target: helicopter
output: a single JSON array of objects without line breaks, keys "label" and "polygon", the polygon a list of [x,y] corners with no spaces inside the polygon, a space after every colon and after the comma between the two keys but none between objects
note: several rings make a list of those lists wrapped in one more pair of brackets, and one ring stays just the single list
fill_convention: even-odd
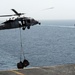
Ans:
[{"label": "helicopter", "polygon": [[30,26],[33,26],[39,24],[39,25],[42,24],[38,21],[32,18],[28,17],[24,17],[24,16],[22,17],[20,16],[26,14],[24,13],[19,13],[14,9],[10,9],[16,14],[10,15],[0,15],[0,17],[5,17],[14,16],[18,16],[16,19],[15,17],[9,18],[9,20],[4,21],[6,22],[1,23],[0,28],[0,30],[11,29],[18,28],[22,28],[24,31],[27,27],[27,29],[30,29]]}]

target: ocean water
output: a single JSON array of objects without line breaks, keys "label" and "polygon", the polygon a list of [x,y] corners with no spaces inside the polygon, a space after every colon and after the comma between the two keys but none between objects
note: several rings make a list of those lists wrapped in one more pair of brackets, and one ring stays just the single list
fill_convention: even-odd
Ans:
[{"label": "ocean water", "polygon": [[[75,63],[75,29],[74,25],[75,21],[73,20],[45,20],[40,22],[42,23],[41,25],[33,26],[32,26],[30,30],[26,29],[24,32],[22,29],[21,33],[22,31],[22,38],[23,48],[25,56],[25,57],[30,63],[31,64],[27,67],[31,67],[48,66],[62,64],[64,64]],[[17,64],[20,60],[20,55],[21,51],[20,42],[20,30],[18,29],[13,29],[11,30],[1,30],[0,33],[0,70],[6,70],[13,69],[17,69],[16,63]],[[23,55],[22,58],[23,60]]]}]

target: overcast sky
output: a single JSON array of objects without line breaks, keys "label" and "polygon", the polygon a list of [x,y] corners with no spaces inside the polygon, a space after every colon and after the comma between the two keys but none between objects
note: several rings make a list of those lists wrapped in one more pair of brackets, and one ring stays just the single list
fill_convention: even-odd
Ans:
[{"label": "overcast sky", "polygon": [[[13,13],[10,9],[14,8],[15,9],[19,12],[26,13],[25,17],[26,16],[33,17],[34,18],[40,20],[38,19],[44,20],[42,19],[50,20],[65,19],[75,19],[75,0],[1,0],[0,3],[0,15],[5,14],[13,14]],[[54,9],[45,10],[43,9],[50,8],[51,7],[54,7]],[[2,19],[1,17],[0,19]]]}]

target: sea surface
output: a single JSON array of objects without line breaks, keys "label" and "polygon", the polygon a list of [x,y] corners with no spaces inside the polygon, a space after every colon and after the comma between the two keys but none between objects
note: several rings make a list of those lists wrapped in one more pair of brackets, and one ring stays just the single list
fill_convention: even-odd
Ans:
[{"label": "sea surface", "polygon": [[[22,52],[21,47],[20,35],[20,31],[19,29],[5,30],[1,30],[0,33],[0,70],[6,70],[13,69],[17,69],[17,64],[20,60],[20,57],[22,53],[23,55],[23,51],[24,51],[25,58],[30,62],[30,65],[27,67],[32,67],[49,66],[53,65],[66,64],[75,63],[75,28],[74,23],[75,25],[75,20],[44,20],[39,22],[41,22],[41,25],[32,26],[29,30],[27,29],[23,31],[24,30],[21,30],[23,50]],[[22,55],[22,60],[24,59]]]}]

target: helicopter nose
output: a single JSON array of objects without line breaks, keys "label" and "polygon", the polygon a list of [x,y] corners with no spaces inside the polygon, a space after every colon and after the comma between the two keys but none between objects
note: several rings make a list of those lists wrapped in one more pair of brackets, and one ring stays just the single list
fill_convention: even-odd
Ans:
[{"label": "helicopter nose", "polygon": [[38,24],[41,25],[40,21]]},{"label": "helicopter nose", "polygon": [[40,25],[41,23],[38,21],[35,22]]},{"label": "helicopter nose", "polygon": [[40,24],[38,25],[42,24],[38,21],[33,19],[32,21],[33,25]]}]

